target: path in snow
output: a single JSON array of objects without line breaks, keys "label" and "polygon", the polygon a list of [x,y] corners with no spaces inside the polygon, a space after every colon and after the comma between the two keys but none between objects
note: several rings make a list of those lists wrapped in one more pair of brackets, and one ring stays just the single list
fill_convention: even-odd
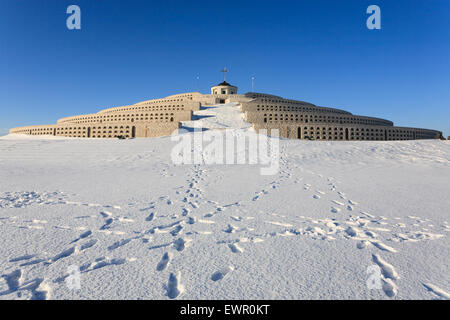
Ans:
[{"label": "path in snow", "polygon": [[194,111],[192,121],[186,121],[182,122],[182,127],[191,132],[195,127],[199,127],[210,130],[214,129],[218,130],[223,129],[246,129],[251,128],[251,124],[244,120],[244,114],[240,110],[239,103],[228,103],[228,104],[209,106],[204,106],[198,111]]}]

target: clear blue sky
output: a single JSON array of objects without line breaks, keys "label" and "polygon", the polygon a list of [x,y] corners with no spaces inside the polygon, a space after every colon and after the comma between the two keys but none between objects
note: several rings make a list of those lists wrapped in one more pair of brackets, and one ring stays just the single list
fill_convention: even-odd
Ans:
[{"label": "clear blue sky", "polygon": [[[228,81],[238,86],[241,93],[251,91],[251,76],[256,76],[255,91],[308,101],[318,105],[343,108],[355,114],[368,115],[390,119],[397,125],[438,129],[450,136],[450,0],[410,1],[352,0],[264,1],[228,1],[224,2],[200,0],[190,1],[36,0],[0,0],[0,133],[5,133],[6,128],[25,125],[55,123],[58,118],[78,114],[98,112],[102,108],[131,104],[148,99],[197,90],[196,75],[200,76],[200,92],[209,92],[209,86],[222,81],[221,67],[229,68]],[[74,32],[66,28],[66,7],[74,3],[81,7],[82,29]],[[367,30],[366,25],[366,9],[371,3],[381,7],[381,30]]]}]

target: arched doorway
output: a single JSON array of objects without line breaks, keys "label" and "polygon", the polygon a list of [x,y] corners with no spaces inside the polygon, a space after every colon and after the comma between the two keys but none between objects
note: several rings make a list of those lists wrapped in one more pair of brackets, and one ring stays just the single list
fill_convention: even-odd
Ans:
[{"label": "arched doorway", "polygon": [[298,127],[297,132],[297,139],[301,139],[301,127]]},{"label": "arched doorway", "polygon": [[347,127],[345,130],[345,140],[349,140],[349,130]]},{"label": "arched doorway", "polygon": [[134,126],[132,126],[132,138],[135,138],[136,131],[135,133],[136,130],[136,127]]}]

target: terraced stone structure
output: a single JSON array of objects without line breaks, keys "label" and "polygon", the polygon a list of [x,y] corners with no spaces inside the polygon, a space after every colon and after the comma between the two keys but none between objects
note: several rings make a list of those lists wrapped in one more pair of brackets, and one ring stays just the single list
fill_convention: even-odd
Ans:
[{"label": "terraced stone structure", "polygon": [[404,140],[427,139],[438,139],[442,137],[441,131],[426,129],[394,126],[393,121],[371,117],[354,115],[349,112],[339,109],[317,106],[310,103],[261,94],[249,94],[255,99],[241,104],[241,109],[245,114],[245,119],[250,122],[257,131],[264,129],[270,131],[277,128],[281,137],[296,139],[323,140]]},{"label": "terraced stone structure", "polygon": [[200,109],[200,103],[194,99],[195,94],[188,93],[170,96],[162,99],[149,100],[141,102],[128,106],[115,107],[99,111],[98,113],[75,116],[59,119],[55,125],[43,125],[22,127],[11,129],[9,133],[14,133],[34,135],[50,135],[72,137],[95,138],[112,138],[121,136],[128,137],[152,137],[169,135],[180,127],[180,121],[192,120],[192,112]]},{"label": "terraced stone structure", "polygon": [[274,95],[259,93],[238,94],[238,88],[224,81],[216,86],[211,87],[211,94],[202,94],[198,92],[179,94],[160,99],[150,100],[137,103],[133,105],[117,107],[106,109],[94,114],[67,117],[59,120],[53,125],[43,125],[22,127],[11,129],[9,133],[14,133],[34,135],[50,135],[72,137],[94,138],[135,137],[153,137],[169,135],[182,126],[182,121],[190,121],[194,112],[203,106],[234,102],[240,105],[246,121],[250,122],[256,131],[265,130],[271,135],[273,129],[278,129],[280,137],[296,139],[323,140],[395,140],[438,139],[442,137],[442,132],[434,130],[394,126],[393,121],[371,117],[355,115],[340,109],[317,106],[307,102],[286,99]]}]

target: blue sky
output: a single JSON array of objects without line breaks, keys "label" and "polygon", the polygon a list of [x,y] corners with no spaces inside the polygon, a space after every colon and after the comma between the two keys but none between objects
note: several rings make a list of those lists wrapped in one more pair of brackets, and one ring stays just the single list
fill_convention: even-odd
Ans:
[{"label": "blue sky", "polygon": [[[313,0],[305,1],[233,1],[221,2],[201,0],[192,1],[34,0],[1,0],[0,8],[0,133],[11,127],[26,125],[55,123],[58,118],[78,114],[98,112],[102,108],[131,104],[144,100],[197,90],[196,76],[200,75],[200,91],[207,93],[211,85],[219,83],[222,79],[221,69],[226,66],[230,71],[226,80],[238,86],[241,93],[251,91],[251,76],[255,76],[255,91],[269,93],[310,102],[322,106],[343,108],[355,114],[375,116],[390,119],[397,125],[437,129],[450,136],[450,4],[449,0],[412,1],[348,0],[338,1]],[[374,3],[381,8],[381,30],[368,30],[366,26],[366,8]],[[81,7],[81,30],[66,29],[66,9],[71,3]]]}]

